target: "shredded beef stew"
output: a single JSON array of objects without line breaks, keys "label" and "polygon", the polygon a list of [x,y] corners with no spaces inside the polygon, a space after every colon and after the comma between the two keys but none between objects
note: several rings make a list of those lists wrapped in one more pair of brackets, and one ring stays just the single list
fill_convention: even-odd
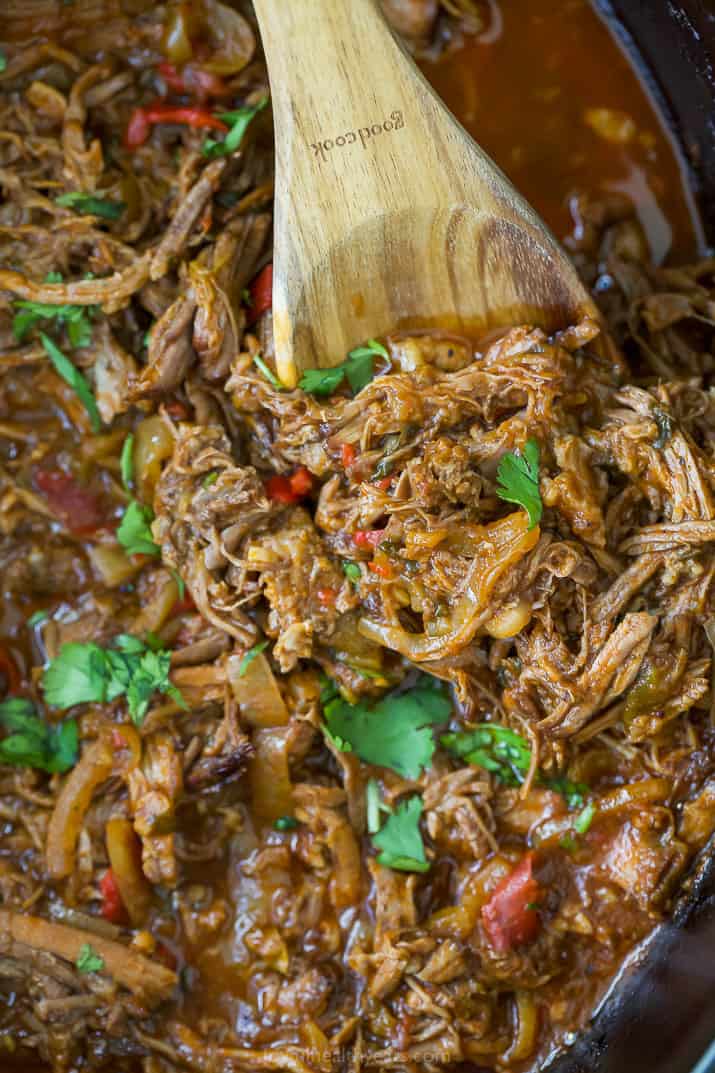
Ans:
[{"label": "shredded beef stew", "polygon": [[[597,324],[586,320],[552,337],[524,324],[487,343],[453,336],[398,333],[357,347],[336,370],[309,370],[295,391],[277,380],[271,336],[272,135],[266,74],[249,6],[97,4],[71,15],[11,9],[0,74],[0,572],[4,597],[0,673],[0,1066],[40,1060],[55,1073],[209,1073],[377,1069],[526,1068],[584,1022],[626,955],[663,918],[715,827],[713,660],[715,637],[715,397],[715,262],[654,268],[632,204],[623,196],[578,199],[572,253],[604,311],[620,356],[604,358]],[[463,33],[483,32],[490,6],[466,0],[388,0],[385,11],[414,47],[434,55]]]}]

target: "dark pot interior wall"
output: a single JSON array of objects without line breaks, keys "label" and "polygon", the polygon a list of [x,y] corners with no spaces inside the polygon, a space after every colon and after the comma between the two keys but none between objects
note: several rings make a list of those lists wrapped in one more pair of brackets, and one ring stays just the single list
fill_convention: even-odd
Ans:
[{"label": "dark pot interior wall", "polygon": [[708,241],[715,245],[715,0],[683,0],[679,4],[668,0],[596,0],[596,5],[603,15],[614,22],[614,27],[628,50],[632,52],[645,77],[651,84],[673,126],[692,169],[696,192]]}]

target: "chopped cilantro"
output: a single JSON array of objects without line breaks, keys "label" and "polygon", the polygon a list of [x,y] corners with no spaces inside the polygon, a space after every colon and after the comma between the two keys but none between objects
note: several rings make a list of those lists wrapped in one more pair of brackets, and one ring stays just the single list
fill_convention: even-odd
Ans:
[{"label": "chopped cilantro", "polygon": [[245,106],[236,110],[220,113],[218,117],[231,127],[222,142],[208,137],[204,143],[202,149],[203,155],[211,158],[231,154],[239,148],[248,127],[255,116],[267,107],[269,98],[264,96],[255,106]]},{"label": "chopped cilantro", "polygon": [[103,970],[105,965],[104,959],[96,953],[89,943],[86,943],[81,946],[76,960],[75,965],[79,973],[84,974],[99,972]]},{"label": "chopped cilantro", "polygon": [[452,710],[452,706],[441,685],[433,678],[425,676],[407,692],[390,694],[371,705],[360,703],[353,705],[336,695],[323,704],[327,731],[340,751],[353,751],[365,762],[390,768],[407,779],[416,779],[431,762],[435,747],[432,725],[446,721]]},{"label": "chopped cilantro", "polygon": [[212,471],[206,474],[202,480],[202,488],[208,490],[212,485],[216,483],[219,475],[217,471]]},{"label": "chopped cilantro", "polygon": [[48,611],[42,609],[38,609],[27,619],[27,626],[30,628],[34,628],[39,625],[48,620],[50,616]]},{"label": "chopped cilantro", "polygon": [[380,812],[391,814],[391,810],[381,799],[379,785],[375,779],[369,779],[366,786],[367,829],[370,834],[374,834],[378,832],[380,828]]},{"label": "chopped cilantro", "polygon": [[93,195],[75,191],[64,194],[56,198],[56,203],[62,207],[75,208],[80,214],[93,215],[112,221],[117,220],[122,214],[126,207],[124,202],[114,201],[97,195]]},{"label": "chopped cilantro", "polygon": [[286,390],[284,386],[259,354],[253,356],[253,362],[262,374],[271,384],[275,390],[280,391]]},{"label": "chopped cilantro", "polygon": [[502,783],[514,786],[519,785],[528,771],[531,759],[531,750],[527,742],[519,735],[509,728],[493,723],[480,723],[474,730],[445,734],[440,739],[441,744],[453,754],[471,764],[481,767],[497,776]]},{"label": "chopped cilantro", "polygon": [[279,831],[288,831],[296,829],[299,825],[298,821],[294,817],[287,815],[275,819],[274,828]]},{"label": "chopped cilantro", "polygon": [[248,650],[243,656],[240,662],[238,672],[238,677],[243,677],[246,673],[250,664],[259,654],[265,650],[268,645],[268,639],[258,643]]},{"label": "chopped cilantro", "polygon": [[529,528],[533,529],[541,519],[543,506],[539,490],[538,476],[539,472],[539,445],[533,438],[525,443],[523,451],[507,452],[500,461],[497,473],[497,495],[503,500],[519,505],[527,511],[529,518]]},{"label": "chopped cilantro", "polygon": [[658,433],[657,438],[653,441],[653,445],[656,449],[661,450],[665,446],[672,436],[672,419],[669,413],[664,410],[656,407],[653,412],[653,417],[658,429]]},{"label": "chopped cilantro", "polygon": [[95,397],[89,384],[84,376],[45,333],[41,333],[40,336],[42,344],[57,373],[77,394],[89,415],[92,431],[96,433],[101,431],[102,424]]},{"label": "chopped cilantro", "polygon": [[134,464],[133,460],[134,440],[134,433],[129,433],[123,443],[120,459],[120,467],[122,482],[126,491],[131,491],[134,479]]},{"label": "chopped cilantro", "polygon": [[151,508],[140,503],[136,500],[132,500],[127,507],[117,530],[117,539],[129,555],[138,554],[153,556],[159,556],[161,552],[159,546],[154,542],[150,526],[154,516]]},{"label": "chopped cilantro", "polygon": [[49,724],[39,717],[34,704],[26,698],[12,697],[0,703],[0,725],[10,732],[0,743],[0,763],[37,768],[50,773],[65,773],[76,763],[78,755],[78,730],[76,721],[71,719],[58,724]]},{"label": "chopped cilantro", "polygon": [[375,354],[384,357],[389,363],[389,354],[383,346],[374,340],[369,340],[367,345],[353,349],[344,362],[331,368],[305,370],[298,386],[305,392],[320,396],[328,396],[334,392],[347,380],[353,393],[356,394],[371,381],[374,375],[374,362]]},{"label": "chopped cilantro", "polygon": [[185,596],[186,588],[184,580],[175,568],[169,568],[171,574],[177,586],[178,590],[179,600],[183,600]]},{"label": "chopped cilantro", "polygon": [[361,571],[359,566],[356,562],[345,561],[343,564],[343,572],[350,581],[355,582],[360,580],[361,576]]},{"label": "chopped cilantro", "polygon": [[566,834],[560,839],[559,844],[566,852],[571,853],[575,852],[578,848],[578,844],[576,840],[573,836]]},{"label": "chopped cilantro", "polygon": [[596,810],[595,806],[593,802],[589,802],[578,815],[574,821],[573,825],[576,832],[581,835],[586,834],[590,827],[595,816]]},{"label": "chopped cilantro", "polygon": [[373,836],[373,843],[380,852],[377,859],[380,864],[397,870],[415,872],[425,872],[429,870],[430,864],[426,857],[419,823],[424,804],[419,796],[415,795],[400,803],[390,815],[381,830]]},{"label": "chopped cilantro", "polygon": [[93,643],[69,643],[63,645],[57,657],[50,662],[43,675],[42,685],[47,703],[56,707],[67,708],[84,703],[106,703],[126,694],[129,714],[138,726],[143,720],[154,692],[164,693],[185,708],[185,702],[169,678],[171,652],[162,650],[155,651],[139,638],[124,634],[115,638],[114,648],[103,648]]},{"label": "chopped cilantro", "polygon": [[[484,768],[506,785],[517,786],[523,782],[531,764],[531,750],[527,742],[512,729],[493,723],[481,723],[471,730],[445,734],[440,739],[440,744],[453,754],[468,763]],[[586,785],[574,782],[564,776],[547,777],[537,771],[537,783],[563,795],[569,809],[581,807],[588,789]]]}]

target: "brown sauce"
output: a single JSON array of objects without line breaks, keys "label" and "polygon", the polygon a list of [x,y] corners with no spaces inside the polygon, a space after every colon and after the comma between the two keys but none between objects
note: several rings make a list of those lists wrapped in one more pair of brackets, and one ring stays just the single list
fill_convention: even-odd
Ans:
[{"label": "brown sauce", "polygon": [[[558,5],[534,4],[532,0],[511,0],[506,4],[492,5],[492,20],[482,35],[460,39],[436,61],[421,64],[427,77],[462,123],[562,240],[574,230],[571,207],[576,194],[602,196],[615,191],[629,195],[636,204],[656,263],[671,254],[674,260],[692,256],[702,235],[684,170],[672,137],[630,59],[587,0],[566,0]],[[621,112],[620,144],[599,136],[585,119],[588,109]]]}]

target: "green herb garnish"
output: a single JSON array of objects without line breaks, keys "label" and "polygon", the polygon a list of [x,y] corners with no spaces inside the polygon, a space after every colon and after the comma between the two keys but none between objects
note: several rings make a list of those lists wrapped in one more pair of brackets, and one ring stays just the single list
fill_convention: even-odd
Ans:
[{"label": "green herb garnish", "polygon": [[425,872],[429,870],[430,864],[426,857],[419,822],[424,807],[421,798],[415,795],[400,803],[390,815],[381,830],[373,836],[373,844],[381,851],[377,859],[380,864],[400,871]]},{"label": "green herb garnish", "polygon": [[311,369],[305,370],[298,386],[305,392],[320,396],[327,396],[333,393],[347,380],[353,393],[356,394],[372,380],[374,375],[374,357],[378,355],[390,360],[387,350],[375,340],[369,340],[367,345],[353,349],[345,361],[338,365],[328,369]]},{"label": "green herb garnish", "polygon": [[56,198],[56,203],[62,207],[73,208],[81,214],[97,216],[109,220],[117,220],[125,210],[126,206],[124,202],[115,201],[98,196],[79,192],[69,192]]},{"label": "green herb garnish", "polygon": [[140,503],[136,500],[132,500],[126,508],[116,534],[118,540],[129,555],[140,554],[151,556],[160,556],[161,550],[152,537],[151,526],[154,516],[152,509]]},{"label": "green herb garnish", "polygon": [[533,438],[525,443],[523,451],[507,452],[500,461],[497,473],[497,495],[503,500],[519,505],[527,511],[529,518],[529,529],[533,529],[540,521],[543,511],[543,506],[539,490],[538,478],[539,474],[539,445]]},{"label": "green herb garnish", "polygon": [[239,109],[218,114],[218,118],[231,127],[222,142],[208,137],[205,141],[202,148],[203,155],[212,158],[231,154],[239,148],[248,127],[255,116],[267,107],[269,98],[265,97],[254,106],[245,106]]},{"label": "green herb garnish", "polygon": [[201,483],[203,489],[208,490],[218,479],[219,475],[217,471],[212,471],[207,474],[203,478]]},{"label": "green herb garnish", "polygon": [[252,359],[253,362],[262,374],[271,384],[276,391],[284,391],[285,387],[273,372],[264,360],[259,354],[255,354]]},{"label": "green herb garnish", "polygon": [[174,580],[178,589],[179,600],[183,601],[184,597],[185,597],[186,587],[184,580],[175,568],[169,568],[170,573]]},{"label": "green herb garnish", "polygon": [[53,725],[46,722],[38,716],[35,705],[27,698],[11,697],[0,703],[0,725],[10,732],[0,743],[0,763],[37,768],[50,773],[65,773],[76,763],[78,756],[78,729],[76,720],[72,719]]},{"label": "green herb garnish", "polygon": [[95,397],[89,384],[84,376],[45,333],[40,333],[40,340],[57,373],[77,394],[84,406],[89,416],[93,433],[100,433],[102,425],[101,420]]},{"label": "green herb garnish", "polygon": [[[16,313],[12,321],[13,332],[17,341],[21,342],[29,331],[40,322],[51,320],[66,328],[70,345],[74,348],[89,346],[91,339],[91,327],[90,316],[98,307],[69,304],[52,304],[18,299],[13,303]],[[45,283],[54,284],[64,282],[61,273],[50,272],[45,279]]]},{"label": "green herb garnish", "polygon": [[579,814],[574,821],[573,826],[576,832],[581,835],[586,834],[592,823],[596,813],[596,809],[593,802],[589,802],[583,810]]},{"label": "green herb garnish", "polygon": [[42,609],[38,609],[27,619],[27,625],[29,628],[33,628],[48,620],[50,616],[48,611]]},{"label": "green herb garnish", "polygon": [[244,654],[240,662],[238,672],[238,677],[243,677],[247,672],[249,666],[254,659],[268,647],[268,640],[263,640],[252,647]]},{"label": "green herb garnish", "polygon": [[[483,768],[493,774],[505,785],[517,786],[523,783],[531,764],[531,749],[525,739],[509,728],[493,723],[483,723],[468,731],[448,733],[440,737],[440,744],[453,754],[466,762]],[[582,807],[588,789],[586,785],[574,782],[564,776],[548,777],[537,771],[536,782],[564,796],[569,809]]]},{"label": "green herb garnish", "polygon": [[350,581],[355,582],[359,581],[361,578],[361,571],[359,566],[356,562],[345,561],[342,565],[343,571],[345,575]]},{"label": "green herb garnish", "polygon": [[279,831],[288,831],[296,829],[299,825],[299,823],[294,817],[286,815],[287,816],[282,816],[275,820],[274,824],[274,828]]},{"label": "green herb garnish", "polygon": [[5,55],[4,50],[0,49],[0,73],[4,72],[7,67],[7,60]]},{"label": "green herb garnish", "polygon": [[104,959],[96,953],[89,943],[86,943],[81,946],[76,960],[75,965],[79,973],[84,974],[88,974],[103,971],[105,964]]},{"label": "green herb garnish", "polygon": [[133,454],[135,437],[133,433],[129,433],[125,439],[122,448],[120,459],[120,469],[122,482],[126,491],[130,492],[134,481],[134,469]]},{"label": "green herb garnish", "polygon": [[63,645],[58,656],[50,662],[43,675],[42,685],[47,703],[61,709],[84,703],[108,703],[122,695],[126,696],[130,716],[136,725],[140,725],[148,709],[150,699],[156,691],[169,696],[182,707],[187,707],[178,690],[169,679],[171,652],[162,650],[155,651],[140,639],[126,634],[116,637],[112,648],[104,648],[93,643],[69,643]]},{"label": "green herb garnish", "polygon": [[366,786],[366,797],[367,827],[369,834],[374,834],[378,832],[380,828],[380,813],[391,814],[391,810],[381,799],[379,785],[375,779],[369,779]]},{"label": "green herb garnish", "polygon": [[336,695],[323,703],[327,732],[340,751],[353,751],[365,762],[390,768],[408,779],[416,779],[431,762],[435,747],[432,725],[447,721],[452,710],[452,706],[440,683],[426,675],[408,692],[390,694],[371,705],[360,703],[353,705]]}]

